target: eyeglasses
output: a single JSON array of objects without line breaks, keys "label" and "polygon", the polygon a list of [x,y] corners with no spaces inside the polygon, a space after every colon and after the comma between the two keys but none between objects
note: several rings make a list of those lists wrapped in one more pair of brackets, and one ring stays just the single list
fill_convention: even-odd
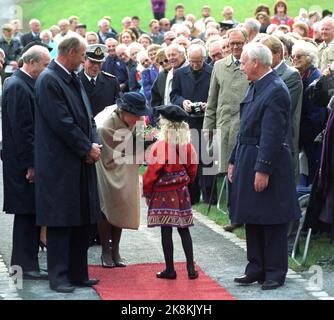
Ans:
[{"label": "eyeglasses", "polygon": [[174,38],[169,38],[167,39],[166,40],[172,41],[176,39]]},{"label": "eyeglasses", "polygon": [[229,46],[232,47],[236,46],[239,47],[243,46],[244,44],[244,42],[229,42]]},{"label": "eyeglasses", "polygon": [[291,58],[297,60],[302,59],[300,58],[307,55],[304,54],[295,54],[297,55],[292,55]]},{"label": "eyeglasses", "polygon": [[168,59],[166,59],[164,60],[159,62],[160,67],[161,66],[165,63],[166,65],[168,63]]}]

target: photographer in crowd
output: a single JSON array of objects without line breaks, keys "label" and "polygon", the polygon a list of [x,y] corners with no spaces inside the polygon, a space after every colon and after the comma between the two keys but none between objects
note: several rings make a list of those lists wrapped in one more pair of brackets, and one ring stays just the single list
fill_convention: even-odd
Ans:
[{"label": "photographer in crowd", "polygon": [[[200,201],[201,190],[204,203],[209,203],[213,176],[206,176],[202,175],[202,171],[203,167],[201,151],[202,150],[201,145],[201,132],[203,126],[204,112],[208,97],[212,67],[205,63],[206,53],[205,47],[199,44],[193,44],[188,49],[189,65],[183,68],[176,70],[174,75],[170,97],[172,103],[178,105],[188,112],[189,116],[188,121],[189,127],[196,130],[199,133],[195,136],[193,130],[192,135],[192,139],[199,157],[199,166],[196,178],[193,184],[189,186],[192,204]],[[216,196],[212,202],[215,203],[217,201]]]}]

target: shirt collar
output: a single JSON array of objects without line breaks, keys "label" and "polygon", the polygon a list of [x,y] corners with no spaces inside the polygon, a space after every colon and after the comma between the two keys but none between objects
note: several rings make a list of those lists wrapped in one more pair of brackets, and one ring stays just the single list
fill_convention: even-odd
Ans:
[{"label": "shirt collar", "polygon": [[257,80],[258,81],[259,81],[265,77],[266,76],[274,70],[270,69],[270,71],[269,71],[262,76],[262,77]]},{"label": "shirt collar", "polygon": [[93,78],[96,83],[97,77],[98,76],[94,77],[90,77],[84,70],[85,77],[86,76],[89,81],[90,82],[92,78]]},{"label": "shirt collar", "polygon": [[28,73],[22,68],[20,68],[20,71],[24,73],[28,76],[33,79],[31,75]]},{"label": "shirt collar", "polygon": [[279,67],[283,64],[284,60],[282,60],[274,69],[274,70],[278,70]]},{"label": "shirt collar", "polygon": [[62,68],[68,75],[71,75],[71,71],[70,73],[61,63],[56,60],[58,59],[56,59],[54,60],[56,64]]}]

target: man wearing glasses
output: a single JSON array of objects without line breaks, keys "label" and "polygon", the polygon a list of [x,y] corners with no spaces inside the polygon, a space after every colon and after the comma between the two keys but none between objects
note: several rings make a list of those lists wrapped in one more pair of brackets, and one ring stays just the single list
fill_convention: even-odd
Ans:
[{"label": "man wearing glasses", "polygon": [[[228,161],[237,138],[240,123],[239,120],[240,104],[243,99],[248,88],[248,81],[246,75],[240,71],[240,64],[239,60],[243,51],[243,47],[247,42],[247,34],[243,31],[239,29],[231,29],[228,33],[229,44],[232,53],[222,60],[215,62],[212,74],[208,100],[204,118],[203,128],[211,131],[219,128],[220,140],[219,169],[219,173],[226,175],[228,165]],[[227,231],[231,231],[238,226],[232,224],[225,227]]]}]

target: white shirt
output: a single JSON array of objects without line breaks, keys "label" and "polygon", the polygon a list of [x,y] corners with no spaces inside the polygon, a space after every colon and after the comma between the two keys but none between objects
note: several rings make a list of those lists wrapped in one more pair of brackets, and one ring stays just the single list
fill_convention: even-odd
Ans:
[{"label": "white shirt", "polygon": [[269,71],[262,76],[262,77],[255,81],[258,81],[265,77],[266,76],[274,70],[270,69],[270,71]]},{"label": "white shirt", "polygon": [[95,82],[95,84],[97,80],[97,76],[95,77],[91,77],[85,72],[84,73],[85,75],[89,81],[90,82],[92,78],[93,78]]}]

